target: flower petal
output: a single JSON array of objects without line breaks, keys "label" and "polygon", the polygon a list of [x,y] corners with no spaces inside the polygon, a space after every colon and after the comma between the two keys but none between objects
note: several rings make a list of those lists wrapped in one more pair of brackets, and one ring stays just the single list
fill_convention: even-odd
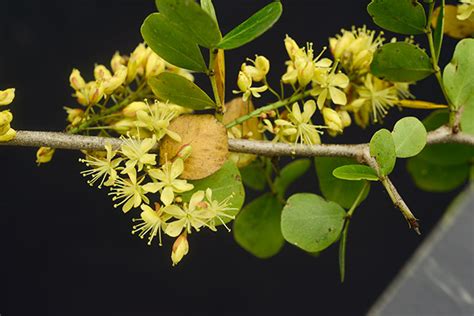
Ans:
[{"label": "flower petal", "polygon": [[345,93],[337,88],[333,87],[329,87],[329,92],[333,103],[340,105],[344,105],[347,103],[347,99]]}]

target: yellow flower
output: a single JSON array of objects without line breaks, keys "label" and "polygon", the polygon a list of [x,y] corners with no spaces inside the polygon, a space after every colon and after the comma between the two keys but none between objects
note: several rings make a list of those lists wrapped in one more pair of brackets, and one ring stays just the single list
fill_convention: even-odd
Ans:
[{"label": "yellow flower", "polygon": [[166,65],[165,61],[163,59],[153,52],[149,55],[149,56],[147,60],[145,71],[145,77],[148,78],[156,76],[165,71]]},{"label": "yellow flower", "polygon": [[173,266],[177,265],[182,259],[189,251],[189,244],[187,238],[187,234],[186,232],[177,238],[173,245],[172,250],[171,258],[173,263]]},{"label": "yellow flower", "polygon": [[14,129],[10,128],[5,134],[1,135],[0,136],[0,142],[7,142],[13,140],[16,136],[16,131]]},{"label": "yellow flower", "polygon": [[10,88],[5,90],[0,90],[0,106],[3,106],[8,105],[12,103],[15,97],[15,90],[14,88]]},{"label": "yellow flower", "polygon": [[148,204],[149,200],[146,196],[147,191],[143,187],[141,184],[145,178],[143,177],[137,179],[136,169],[132,168],[127,173],[129,179],[124,179],[118,176],[114,185],[111,189],[109,195],[113,195],[112,201],[122,200],[114,205],[115,208],[122,205],[122,211],[125,213],[134,208],[139,207],[142,203],[142,201]]},{"label": "yellow flower", "polygon": [[116,52],[112,58],[110,63],[112,70],[113,70],[115,74],[121,67],[122,66],[126,65],[126,61],[124,57],[119,54],[121,53],[117,52]]},{"label": "yellow flower", "polygon": [[103,65],[96,65],[94,69],[94,76],[96,80],[101,80],[105,81],[111,78],[112,76],[111,72]]},{"label": "yellow flower", "polygon": [[458,10],[457,19],[462,20],[467,20],[471,15],[474,11],[474,0],[460,0],[461,4],[458,6]]},{"label": "yellow flower", "polygon": [[267,131],[275,135],[271,142],[289,142],[289,137],[297,133],[297,128],[291,123],[286,120],[280,119],[276,119],[274,122],[274,126],[268,119],[264,119],[263,122],[264,123],[263,128],[261,132]]},{"label": "yellow flower", "polygon": [[[98,187],[101,189],[102,185],[109,186],[113,186],[117,178],[117,172],[116,170],[123,159],[119,158],[113,159],[118,151],[112,150],[110,143],[105,145],[106,152],[106,156],[102,158],[91,155],[86,156],[87,159],[80,159],[79,161],[86,164],[91,169],[80,172],[84,176],[92,176],[91,180],[87,181],[89,185],[93,186],[100,179]],[[106,182],[107,176],[108,178]]]},{"label": "yellow flower", "polygon": [[373,58],[373,55],[377,48],[381,46],[384,42],[383,33],[379,33],[378,37],[375,37],[376,31],[367,30],[365,26],[362,27],[357,29],[353,26],[352,31],[341,29],[342,35],[337,35],[334,37],[329,39],[330,49],[334,57],[340,61],[344,69],[349,72],[357,72],[358,74],[362,74],[368,72]]},{"label": "yellow flower", "polygon": [[323,108],[327,99],[330,98],[334,104],[343,105],[347,104],[347,99],[343,89],[347,87],[349,83],[349,78],[345,74],[341,73],[334,73],[336,66],[334,66],[333,70],[330,72],[325,71],[316,73],[313,79],[313,89],[311,93],[314,96],[318,96],[317,102],[319,109]]},{"label": "yellow flower", "polygon": [[122,136],[121,138],[123,141],[120,152],[127,158],[126,164],[126,168],[121,172],[124,174],[130,172],[136,166],[140,172],[145,165],[156,165],[156,154],[149,154],[148,152],[155,146],[156,142],[156,138],[153,134],[152,138],[147,138],[143,140],[138,139],[130,137],[126,138]]},{"label": "yellow flower", "polygon": [[345,108],[356,113],[360,112],[358,116],[356,116],[356,122],[360,125],[364,127],[368,124],[368,119],[371,115],[373,122],[377,122],[385,116],[390,108],[396,105],[399,99],[397,89],[389,82],[377,78],[369,73],[366,76],[362,86],[355,86],[356,98]]},{"label": "yellow flower", "polygon": [[165,230],[166,234],[172,237],[177,237],[184,229],[187,233],[191,233],[191,228],[195,228],[198,232],[202,226],[208,226],[206,222],[210,219],[206,215],[202,210],[200,206],[203,201],[204,195],[204,191],[196,191],[192,196],[190,200],[189,204],[184,203],[183,208],[175,207],[164,210],[166,213],[174,217],[176,220],[168,224]]},{"label": "yellow flower", "polygon": [[127,67],[123,66],[124,65],[119,65],[117,69],[114,73],[114,75],[104,80],[102,84],[104,90],[104,94],[109,95],[111,94],[121,86],[125,82],[127,75],[127,71],[128,71]]},{"label": "yellow flower", "polygon": [[270,64],[269,60],[265,57],[256,55],[255,61],[250,59],[247,59],[255,66],[248,65],[245,63],[242,64],[241,69],[244,73],[254,81],[257,82],[262,81],[268,73],[270,69]]},{"label": "yellow flower", "polygon": [[36,155],[36,163],[39,165],[43,163],[47,163],[51,161],[54,155],[55,151],[55,149],[54,148],[46,147],[40,147],[37,152]]},{"label": "yellow flower", "polygon": [[81,75],[79,70],[77,69],[73,69],[69,78],[70,84],[70,85],[75,91],[79,91],[85,88],[86,84],[85,81]]},{"label": "yellow flower", "polygon": [[132,234],[139,232],[139,236],[142,240],[146,234],[149,234],[148,241],[148,245],[151,245],[153,238],[158,235],[159,241],[159,245],[162,246],[162,232],[166,227],[167,223],[165,222],[171,217],[165,213],[164,214],[164,209],[176,207],[173,205],[167,206],[163,208],[157,203],[155,206],[155,210],[146,204],[142,204],[141,207],[142,211],[140,215],[141,218],[135,218],[131,220],[134,222],[138,222],[138,224],[133,226]]},{"label": "yellow flower", "polygon": [[225,224],[225,219],[230,220],[235,219],[235,216],[229,214],[230,211],[236,211],[239,209],[235,208],[229,207],[230,203],[229,202],[233,195],[229,196],[220,202],[212,198],[212,190],[207,187],[206,194],[207,205],[205,209],[208,214],[206,215],[210,218],[209,223],[211,230],[216,230],[215,226],[220,222],[230,233],[230,228]]},{"label": "yellow flower", "polygon": [[327,126],[330,133],[333,136],[338,133],[342,133],[344,126],[340,116],[339,115],[336,111],[330,108],[326,107],[325,106],[322,110],[322,114],[324,119],[325,125]]},{"label": "yellow flower", "polygon": [[130,56],[128,63],[128,68],[127,77],[126,79],[128,83],[134,80],[135,79],[137,74],[142,74],[144,70],[144,62],[146,59],[148,55],[148,53],[145,45],[141,43],[135,49]]},{"label": "yellow flower", "polygon": [[165,135],[167,135],[176,141],[181,143],[181,137],[176,133],[168,129],[171,120],[173,120],[178,114],[165,104],[166,103],[156,102],[152,107],[148,106],[148,111],[142,110],[138,110],[136,113],[137,120],[135,126],[146,129],[151,132],[155,135],[157,140],[161,140]]},{"label": "yellow flower", "polygon": [[0,112],[0,135],[3,135],[7,133],[10,129],[10,123],[11,123],[13,119],[13,115],[12,114],[9,110],[5,110],[5,111]]},{"label": "yellow flower", "polygon": [[249,98],[251,95],[257,98],[261,96],[260,94],[268,89],[268,86],[264,85],[259,87],[252,87],[252,78],[246,73],[242,71],[239,71],[237,84],[240,90],[241,91],[235,90],[233,92],[234,94],[238,94],[243,92],[243,101],[246,102]]},{"label": "yellow flower", "polygon": [[158,182],[150,183],[146,184],[145,186],[148,191],[154,193],[161,190],[160,200],[166,205],[170,205],[174,199],[174,193],[182,193],[193,189],[194,186],[183,179],[177,179],[182,173],[184,169],[184,164],[183,159],[177,158],[173,163],[168,161],[162,165],[160,169],[152,169],[148,170],[148,175],[154,179],[158,180]]},{"label": "yellow flower", "polygon": [[84,111],[81,109],[64,107],[67,113],[67,121],[71,123],[71,126],[74,126],[79,124],[82,120],[84,116]]},{"label": "yellow flower", "polygon": [[135,101],[126,106],[122,111],[123,116],[130,118],[135,118],[136,116],[137,111],[141,110],[145,110],[148,109],[148,105],[144,102],[140,101]]},{"label": "yellow flower", "polygon": [[297,130],[296,134],[291,136],[294,138],[294,142],[299,142],[304,144],[313,145],[321,143],[319,133],[323,133],[317,129],[323,126],[317,126],[312,124],[311,118],[315,112],[316,108],[316,104],[314,100],[309,100],[304,103],[304,110],[305,111],[301,112],[299,105],[295,102],[292,107],[292,111],[288,116],[289,120],[293,123]]}]

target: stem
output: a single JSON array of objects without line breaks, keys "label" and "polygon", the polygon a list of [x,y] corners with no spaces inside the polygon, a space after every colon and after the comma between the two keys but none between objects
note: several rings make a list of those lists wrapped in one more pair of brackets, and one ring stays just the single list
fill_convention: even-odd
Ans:
[{"label": "stem", "polygon": [[364,193],[365,193],[369,186],[369,182],[368,181],[364,181],[364,185],[353,204],[347,213],[346,220],[348,223],[352,217],[353,214],[358,205],[361,203]]},{"label": "stem", "polygon": [[216,58],[218,54],[218,49],[212,49],[210,50],[209,69],[209,74],[208,74],[211,84],[215,100],[218,107],[218,108],[222,108],[222,101],[224,101],[220,99],[219,92],[217,85],[216,77],[215,74],[215,70]]},{"label": "stem", "polygon": [[450,114],[450,119],[449,123],[451,128],[457,133],[458,129],[456,126],[456,122],[453,118],[453,114],[454,107],[448,95],[443,82],[441,74],[441,70],[438,64],[439,56],[438,57],[434,45],[433,34],[432,29],[430,24],[432,19],[433,10],[435,2],[434,1],[429,4],[429,13],[427,21],[426,29],[426,33],[429,45],[430,55],[434,70],[434,74],[436,78],[444,96],[449,106]]},{"label": "stem", "polygon": [[402,198],[393,184],[388,177],[383,177],[381,181],[392,201],[395,206],[400,209],[400,210],[407,221],[410,228],[414,229],[419,236],[421,233],[419,227],[418,221],[408,207]]},{"label": "stem", "polygon": [[227,129],[240,124],[254,117],[258,117],[262,113],[268,112],[279,108],[295,102],[308,96],[309,96],[311,91],[304,92],[298,93],[289,98],[278,101],[259,108],[250,113],[246,114],[247,115],[242,116],[226,125]]},{"label": "stem", "polygon": [[369,182],[365,181],[364,185],[353,204],[347,213],[345,222],[340,241],[339,248],[339,266],[340,270],[341,282],[344,282],[345,276],[345,258],[347,238],[348,234],[348,230],[351,218],[354,212],[357,207],[361,202],[363,196],[369,186]]}]

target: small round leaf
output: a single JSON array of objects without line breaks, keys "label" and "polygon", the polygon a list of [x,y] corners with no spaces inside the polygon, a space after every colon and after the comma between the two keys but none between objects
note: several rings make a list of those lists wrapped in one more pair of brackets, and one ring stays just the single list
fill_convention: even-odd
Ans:
[{"label": "small round leaf", "polygon": [[425,146],[427,137],[427,132],[423,124],[417,118],[413,117],[405,117],[397,122],[394,127],[392,134],[396,149],[396,153],[397,157],[402,158],[406,158],[414,156],[421,152]]},{"label": "small round leaf", "polygon": [[323,198],[315,194],[305,193],[299,193],[291,196],[288,200],[283,210],[281,220],[281,227],[284,238],[290,243],[308,252],[316,252],[321,251],[333,244],[339,237],[343,227],[346,214],[343,208],[335,202],[327,201]]},{"label": "small round leaf", "polygon": [[275,196],[270,193],[266,193],[251,202],[244,207],[236,219],[233,226],[234,237],[238,244],[243,248],[254,255],[259,258],[268,258],[278,253],[284,244],[284,239],[281,232],[280,223],[282,204],[277,200]]},{"label": "small round leaf", "polygon": [[381,129],[374,134],[370,142],[370,152],[371,156],[375,158],[379,166],[381,176],[389,175],[393,169],[395,165],[396,159],[396,150],[394,141],[391,133],[386,129]]},{"label": "small round leaf", "polygon": [[347,165],[336,168],[333,172],[334,177],[345,180],[355,181],[364,180],[374,181],[378,181],[379,179],[375,170],[368,166],[362,165]]}]

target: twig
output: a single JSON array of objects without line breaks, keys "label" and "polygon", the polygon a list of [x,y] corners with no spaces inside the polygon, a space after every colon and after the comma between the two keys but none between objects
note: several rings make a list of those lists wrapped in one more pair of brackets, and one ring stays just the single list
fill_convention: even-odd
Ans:
[{"label": "twig", "polygon": [[[229,150],[234,152],[247,153],[270,157],[277,156],[329,157],[343,157],[354,158],[359,162],[368,165],[377,170],[378,169],[377,162],[370,155],[368,144],[348,144],[340,145],[336,144],[310,145],[275,143],[268,141],[257,141],[238,139],[228,139]],[[9,146],[41,147],[42,146],[54,148],[76,150],[103,150],[106,143],[111,144],[113,148],[118,148],[122,144],[122,140],[118,138],[112,138],[92,136],[73,135],[69,134],[53,132],[27,131],[18,131],[15,139],[8,142],[0,142],[0,145]],[[454,143],[469,145],[474,147],[474,136],[462,133],[453,133],[451,128],[444,126],[428,133],[427,144]],[[393,184],[388,177],[381,177],[381,182],[387,191],[394,205],[399,208],[411,228],[412,228],[419,234],[420,232],[417,220],[404,201]],[[155,147],[153,150],[157,151],[159,147]]]}]

